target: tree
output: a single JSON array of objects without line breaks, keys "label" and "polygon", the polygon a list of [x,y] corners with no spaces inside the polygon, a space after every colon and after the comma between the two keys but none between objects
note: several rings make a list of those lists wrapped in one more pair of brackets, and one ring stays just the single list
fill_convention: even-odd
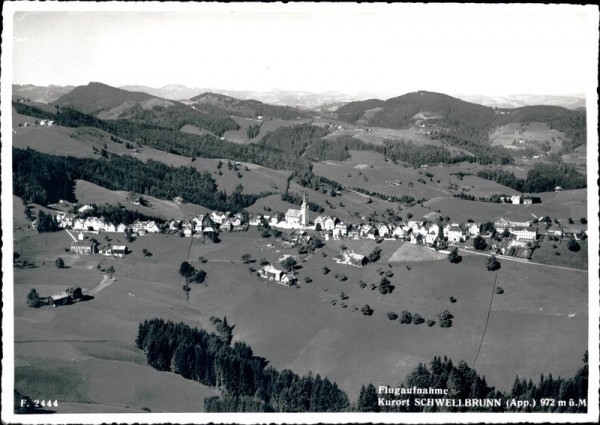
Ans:
[{"label": "tree", "polygon": [[412,318],[412,323],[417,325],[422,323],[426,321],[425,320],[422,316],[418,314],[414,314]]},{"label": "tree", "polygon": [[397,319],[398,318],[398,314],[394,312],[388,312],[387,315],[386,315],[389,320],[393,321]]},{"label": "tree", "polygon": [[111,277],[112,277],[112,276],[115,272],[114,266],[111,265],[106,271]]},{"label": "tree", "polygon": [[286,257],[286,258],[280,262],[280,264],[285,270],[289,272],[290,271],[297,265],[297,261],[292,257]]},{"label": "tree", "polygon": [[395,286],[391,284],[391,282],[385,277],[383,277],[380,282],[378,289],[381,294],[387,294],[392,293],[395,288]]},{"label": "tree", "polygon": [[179,270],[179,274],[184,277],[186,278],[190,276],[195,272],[194,268],[186,261],[185,261],[181,263]]},{"label": "tree", "polygon": [[366,388],[363,386],[361,387],[358,401],[357,406],[357,410],[363,412],[376,412],[380,411],[378,404],[378,398],[377,393],[375,387],[370,383]]},{"label": "tree", "polygon": [[578,242],[574,239],[570,239],[567,246],[570,251],[577,252],[579,251],[581,247],[580,246]]},{"label": "tree", "polygon": [[60,257],[55,260],[55,264],[57,268],[61,269],[65,267],[64,260]]},{"label": "tree", "polygon": [[371,316],[372,315],[374,310],[367,304],[365,304],[361,309],[362,314],[365,315]]},{"label": "tree", "polygon": [[405,324],[410,324],[412,321],[412,314],[409,312],[405,310],[401,312],[400,319],[400,323]]},{"label": "tree", "polygon": [[142,252],[145,258],[146,257],[151,257],[153,254],[151,252],[144,248],[142,251]]},{"label": "tree", "polygon": [[46,303],[39,297],[39,296],[36,290],[37,289],[32,288],[28,294],[27,297],[27,303],[29,307],[38,308]]},{"label": "tree", "polygon": [[439,322],[440,326],[445,328],[453,326],[452,325],[452,318],[454,317],[448,310],[444,310],[443,312],[438,315]]},{"label": "tree", "polygon": [[473,245],[474,249],[481,251],[486,249],[487,248],[487,244],[484,238],[478,235],[473,239]]},{"label": "tree", "polygon": [[495,256],[491,256],[487,261],[486,266],[487,270],[490,271],[495,271],[501,268],[501,264],[500,263]]},{"label": "tree", "polygon": [[321,223],[317,223],[315,226],[315,230],[317,231],[321,231],[322,229]]},{"label": "tree", "polygon": [[241,258],[244,264],[248,264],[252,262],[253,262],[252,257],[250,254],[246,253],[242,255]]},{"label": "tree", "polygon": [[448,259],[450,263],[456,264],[461,262],[463,257],[458,254],[458,250],[457,248],[453,248],[448,255]]}]

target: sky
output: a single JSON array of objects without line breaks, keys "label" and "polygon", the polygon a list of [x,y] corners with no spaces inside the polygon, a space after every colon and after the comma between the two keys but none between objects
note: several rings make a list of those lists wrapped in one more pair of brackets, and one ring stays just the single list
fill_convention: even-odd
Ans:
[{"label": "sky", "polygon": [[80,85],[96,80],[113,86],[140,85],[159,87],[170,84],[238,90],[304,90],[314,92],[336,91],[348,94],[396,95],[417,90],[426,90],[450,93],[500,95],[525,94],[577,95],[585,93],[591,65],[595,66],[597,43],[597,11],[590,7],[563,5],[412,5],[390,4],[159,4],[137,3],[130,4],[104,3],[85,5],[46,2],[23,5],[28,11],[16,11],[13,18],[13,84]]}]

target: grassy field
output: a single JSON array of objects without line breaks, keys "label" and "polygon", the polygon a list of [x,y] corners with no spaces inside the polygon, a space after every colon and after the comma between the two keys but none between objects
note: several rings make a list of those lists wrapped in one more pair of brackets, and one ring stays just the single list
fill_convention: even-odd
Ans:
[{"label": "grassy field", "polygon": [[532,122],[527,124],[519,123],[512,123],[496,128],[493,133],[489,135],[489,140],[492,145],[504,146],[504,147],[517,149],[530,148],[536,149],[538,152],[542,152],[541,146],[546,145],[550,146],[552,152],[557,152],[560,148],[563,140],[567,140],[565,134],[559,131],[550,128],[546,123],[536,122]]},{"label": "grassy field", "polygon": [[193,204],[185,204],[179,205],[172,201],[163,200],[148,196],[144,196],[150,206],[134,205],[129,198],[129,192],[123,191],[112,191],[83,180],[77,180],[75,190],[75,196],[81,204],[92,203],[99,205],[107,204],[116,205],[120,203],[130,210],[136,211],[149,216],[153,216],[165,219],[178,218],[188,218],[209,211],[204,207]]},{"label": "grassy field", "polygon": [[581,240],[577,241],[581,248],[578,252],[571,251],[567,248],[569,240],[567,239],[563,239],[559,241],[551,241],[546,238],[540,243],[540,247],[534,250],[532,257],[532,261],[579,269],[588,269],[588,240]]},{"label": "grassy field", "polygon": [[[397,384],[420,362],[428,362],[436,355],[447,355],[456,361],[474,362],[485,325],[495,274],[486,271],[483,257],[466,255],[459,265],[450,264],[441,253],[440,260],[424,259],[415,253],[416,247],[394,241],[331,241],[314,255],[300,256],[273,238],[265,239],[252,227],[247,233],[223,233],[219,244],[165,235],[145,235],[129,245],[132,253],[120,261],[97,256],[73,256],[64,252],[71,240],[65,232],[41,235],[29,230],[15,230],[15,245],[25,256],[34,257],[38,268],[15,270],[15,344],[17,388],[31,397],[60,386],[65,411],[77,411],[91,401],[90,409],[106,411],[140,410],[143,406],[155,411],[200,411],[202,399],[214,391],[173,374],[157,372],[145,365],[143,354],[133,346],[138,323],[146,318],[161,317],[210,328],[209,316],[225,316],[236,325],[233,338],[248,343],[257,355],[266,356],[275,368],[289,368],[300,374],[310,371],[330,377],[355,399],[362,384]],[[578,368],[587,343],[587,275],[504,261],[497,280],[506,293],[494,297],[490,322],[475,367],[492,385],[508,390],[516,374],[536,379],[540,372],[570,377]],[[96,288],[104,277],[99,267],[115,266],[115,282],[96,293],[94,300],[65,307],[32,309],[25,306],[25,296],[33,286],[44,296],[76,283],[87,291]],[[263,258],[275,265],[284,254],[294,254],[299,261],[299,288],[290,288],[257,278],[239,258],[247,252],[257,261]],[[386,312],[407,310],[432,319],[446,308],[455,316],[453,328],[405,325],[387,320]],[[366,254],[376,246],[382,247],[381,261],[362,268],[339,265],[332,260],[342,245]],[[184,259],[208,272],[207,285],[193,285],[187,301],[177,269]],[[383,295],[369,286],[380,282],[379,267],[393,272],[394,293]],[[54,258],[62,256],[69,268],[60,270],[54,266]],[[373,317],[364,316],[358,311],[366,303],[374,309]],[[143,257],[143,248],[153,253],[151,257]],[[343,301],[339,298],[342,291],[349,297]],[[331,270],[326,276],[321,270],[326,266]],[[202,263],[197,260],[201,255],[209,261]],[[304,283],[305,276],[312,277],[312,282]],[[364,290],[359,284],[361,280],[368,284]],[[459,301],[450,303],[450,295]]]}]

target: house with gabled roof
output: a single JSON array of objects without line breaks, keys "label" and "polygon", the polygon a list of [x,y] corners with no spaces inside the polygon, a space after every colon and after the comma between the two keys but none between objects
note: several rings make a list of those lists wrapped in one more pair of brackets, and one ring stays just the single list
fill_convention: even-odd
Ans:
[{"label": "house with gabled roof", "polygon": [[336,263],[346,265],[351,265],[357,267],[361,267],[365,266],[368,262],[368,258],[365,256],[354,252],[350,250],[343,250],[342,252],[333,258]]},{"label": "house with gabled roof", "polygon": [[259,276],[276,282],[287,286],[291,286],[297,282],[297,280],[294,274],[290,272],[287,272],[277,269],[271,265],[267,265],[262,268],[258,271]]}]

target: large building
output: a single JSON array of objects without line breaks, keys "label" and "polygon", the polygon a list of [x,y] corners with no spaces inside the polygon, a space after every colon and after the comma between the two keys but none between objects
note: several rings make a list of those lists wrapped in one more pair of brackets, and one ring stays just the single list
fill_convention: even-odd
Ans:
[{"label": "large building", "polygon": [[72,243],[70,249],[70,253],[78,254],[91,255],[96,253],[96,242],[77,241]]},{"label": "large building", "polygon": [[307,196],[303,195],[303,201],[300,209],[288,209],[285,215],[285,220],[288,225],[293,226],[300,226],[304,227],[308,226],[309,222],[309,212],[308,205],[306,201],[306,197]]}]

